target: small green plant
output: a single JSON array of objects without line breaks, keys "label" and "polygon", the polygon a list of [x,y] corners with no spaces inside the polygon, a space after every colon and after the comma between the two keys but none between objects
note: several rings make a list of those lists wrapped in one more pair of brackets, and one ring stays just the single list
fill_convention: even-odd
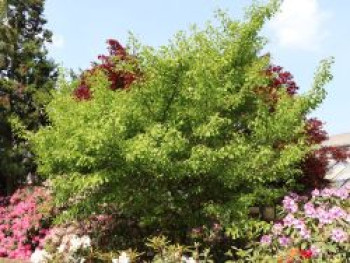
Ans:
[{"label": "small green plant", "polygon": [[193,247],[180,245],[181,244],[170,244],[170,241],[164,236],[157,236],[149,239],[146,245],[154,250],[155,254],[154,259],[153,257],[152,262],[157,263],[181,263],[185,262],[192,263],[209,263],[213,262],[210,255],[210,249],[200,250],[200,243],[195,243]]}]

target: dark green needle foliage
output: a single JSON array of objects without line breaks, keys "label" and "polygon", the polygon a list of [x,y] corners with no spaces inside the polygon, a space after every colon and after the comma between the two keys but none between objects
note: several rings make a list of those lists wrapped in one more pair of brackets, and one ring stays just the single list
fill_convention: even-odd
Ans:
[{"label": "dark green needle foliage", "polygon": [[35,130],[47,122],[44,111],[44,107],[50,100],[50,92],[54,87],[56,76],[56,65],[47,56],[47,51],[45,44],[51,42],[51,32],[44,28],[46,21],[43,16],[44,6],[44,0],[7,0],[7,4],[6,8],[7,16],[3,16],[0,25],[0,187],[10,193],[17,184],[23,182],[23,177],[30,172],[34,172],[35,168],[27,141],[20,136],[17,132],[22,129]]}]

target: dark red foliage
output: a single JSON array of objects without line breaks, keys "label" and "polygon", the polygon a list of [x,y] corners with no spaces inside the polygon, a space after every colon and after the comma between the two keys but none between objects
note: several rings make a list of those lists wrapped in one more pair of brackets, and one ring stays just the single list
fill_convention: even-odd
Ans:
[{"label": "dark red foliage", "polygon": [[89,88],[83,83],[81,83],[74,91],[74,96],[77,100],[81,101],[82,100],[87,100],[91,99],[91,92]]},{"label": "dark red foliage", "polygon": [[137,74],[134,72],[126,70],[122,68],[118,69],[117,65],[122,65],[122,63],[126,63],[130,64],[135,65],[135,59],[131,56],[127,54],[126,50],[118,41],[113,39],[107,40],[109,55],[99,55],[98,59],[101,63],[93,63],[92,68],[84,72],[81,78],[81,83],[78,88],[74,92],[74,96],[80,100],[85,100],[91,98],[91,92],[87,84],[86,77],[87,76],[95,74],[97,71],[101,71],[106,74],[107,77],[110,82],[110,89],[113,90],[124,89],[128,89],[133,82],[137,79]]},{"label": "dark red foliage", "polygon": [[[329,138],[327,133],[323,128],[323,123],[319,120],[315,118],[306,119],[306,126],[305,130],[307,137],[307,141],[311,147],[311,145],[318,145],[318,149],[311,153],[302,164],[303,175],[300,180],[308,189],[324,187],[328,182],[324,177],[332,160],[334,163],[345,161],[350,155],[348,151],[344,148],[338,147],[323,147],[321,144]],[[265,89],[264,91],[268,101],[271,105],[272,112],[274,108],[274,105],[278,100],[276,91],[281,88],[285,88],[290,96],[296,96],[298,89],[298,87],[294,81],[292,75],[288,72],[283,70],[283,68],[278,66],[271,66],[266,70],[267,76],[271,77],[271,82],[267,90]]]},{"label": "dark red foliage", "polygon": [[295,95],[297,92],[299,88],[296,84],[293,79],[293,75],[289,72],[288,71],[284,71],[282,67],[278,66],[270,66],[267,71],[267,75],[272,77],[272,82],[270,86],[272,88],[277,89],[282,87],[285,88],[290,95]]},{"label": "dark red foliage", "polygon": [[306,121],[306,131],[308,135],[308,142],[311,144],[319,144],[328,139],[329,138],[327,133],[323,128],[323,123],[319,120],[315,118],[311,118]]},{"label": "dark red foliage", "polygon": [[279,66],[270,66],[263,72],[269,79],[269,85],[265,86],[258,87],[255,91],[266,103],[270,108],[270,112],[275,112],[275,106],[279,99],[278,90],[285,89],[290,96],[294,96],[297,92],[299,88],[294,81],[292,75],[288,72],[283,70],[283,68]]},{"label": "dark red foliage", "polygon": [[109,50],[110,56],[116,56],[120,57],[124,59],[127,57],[127,54],[125,49],[118,41],[113,39],[106,40],[109,45]]}]

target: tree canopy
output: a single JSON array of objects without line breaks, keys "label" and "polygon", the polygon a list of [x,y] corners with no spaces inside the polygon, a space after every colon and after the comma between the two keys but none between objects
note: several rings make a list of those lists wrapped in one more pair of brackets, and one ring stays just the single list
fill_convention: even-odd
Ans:
[{"label": "tree canopy", "polygon": [[226,224],[246,219],[250,205],[271,203],[287,191],[297,186],[297,181],[301,174],[300,164],[312,149],[306,141],[306,131],[305,116],[323,101],[325,94],[324,85],[331,79],[330,68],[331,60],[323,60],[315,75],[314,84],[307,93],[292,96],[286,88],[274,89],[272,94],[273,77],[268,72],[271,65],[270,55],[261,53],[266,41],[259,33],[264,24],[278,9],[278,1],[272,1],[267,5],[255,5],[248,11],[244,21],[235,21],[219,11],[218,16],[218,26],[210,24],[203,30],[193,27],[190,34],[178,33],[170,44],[156,49],[135,44],[132,59],[126,59],[116,52],[112,59],[115,70],[136,76],[129,86],[113,90],[109,73],[102,69],[84,75],[84,91],[90,95],[77,100],[77,90],[82,89],[81,79],[70,83],[60,82],[60,88],[47,108],[51,124],[32,136],[32,141],[38,160],[39,172],[52,180],[56,195],[56,201],[70,208],[68,215],[75,216],[95,211],[107,204],[115,204],[121,213],[139,218],[142,224],[155,226],[164,229],[182,229],[199,225],[210,219]]}]

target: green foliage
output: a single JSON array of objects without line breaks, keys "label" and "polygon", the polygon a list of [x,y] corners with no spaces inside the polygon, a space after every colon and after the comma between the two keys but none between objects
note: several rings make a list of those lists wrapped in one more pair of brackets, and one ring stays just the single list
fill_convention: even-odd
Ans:
[{"label": "green foliage", "polygon": [[270,230],[271,226],[270,224],[264,221],[250,219],[252,220],[247,220],[238,223],[236,222],[231,225],[233,226],[227,227],[226,232],[227,235],[234,239],[244,238],[246,241],[250,241],[255,239],[264,234],[269,230]]},{"label": "green foliage", "polygon": [[163,230],[181,231],[207,223],[210,218],[226,225],[247,219],[249,206],[264,203],[271,203],[284,194],[287,189],[294,187],[296,179],[300,174],[299,164],[310,150],[305,141],[305,115],[321,102],[325,93],[323,87],[330,75],[327,62],[322,63],[316,78],[316,83],[309,93],[292,97],[284,90],[278,90],[278,100],[273,111],[262,95],[256,92],[257,88],[269,86],[270,78],[265,73],[271,62],[268,55],[262,56],[261,52],[266,41],[258,34],[264,23],[278,8],[277,1],[271,1],[267,6],[252,6],[243,22],[232,20],[225,15],[219,14],[219,26],[208,25],[203,31],[193,27],[191,35],[179,32],[171,43],[156,50],[149,47],[138,48],[136,53],[142,77],[127,90],[110,91],[108,81],[102,72],[87,79],[93,95],[91,100],[78,101],[73,98],[72,93],[79,83],[62,83],[47,109],[51,124],[32,136],[32,141],[38,158],[39,172],[51,179],[55,190],[57,203],[66,205],[70,208],[68,215],[73,217],[87,214],[108,203],[116,203],[120,212],[140,219],[143,225],[150,225]]},{"label": "green foliage", "polygon": [[[47,51],[45,47],[46,43],[51,41],[51,32],[42,27],[47,23],[43,17],[43,12],[44,0],[30,0],[26,1],[16,0],[1,1],[1,4],[7,4],[7,17],[0,25],[0,155],[0,179],[1,181],[0,188],[5,187],[9,193],[15,185],[23,180],[23,175],[36,170],[29,150],[27,141],[22,138],[23,133],[23,129],[34,130],[47,122],[44,112],[44,107],[50,99],[50,92],[53,88],[55,83],[56,73],[55,66],[53,62],[47,59]],[[19,127],[22,127],[20,134],[15,134]]]},{"label": "green foliage", "polygon": [[6,18],[7,2],[6,0],[0,0],[0,19],[2,20]]},{"label": "green foliage", "polygon": [[152,262],[157,263],[169,262],[169,263],[192,262],[210,263],[215,262],[211,258],[210,253],[210,249],[205,249],[201,251],[199,243],[195,243],[193,247],[185,246],[178,244],[170,244],[169,240],[164,236],[158,236],[148,239],[150,241],[146,245],[150,248],[155,252],[154,259],[153,257]]}]

